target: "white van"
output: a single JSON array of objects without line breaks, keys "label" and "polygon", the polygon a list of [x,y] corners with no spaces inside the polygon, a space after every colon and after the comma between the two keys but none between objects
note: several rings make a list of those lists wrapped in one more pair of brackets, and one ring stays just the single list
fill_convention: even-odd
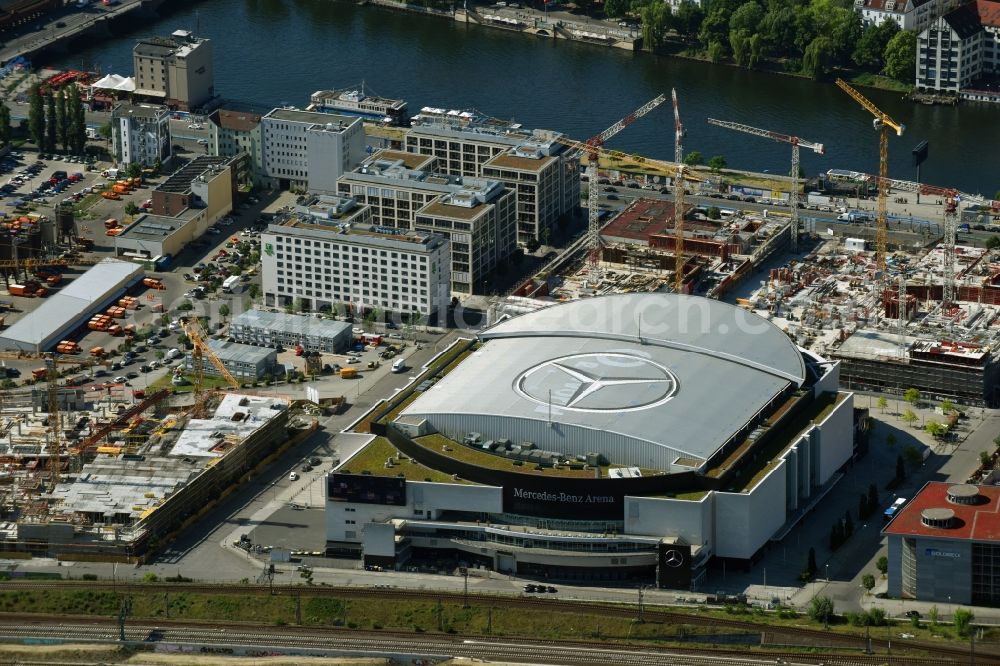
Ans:
[{"label": "white van", "polygon": [[406,367],[404,359],[396,359],[393,363],[390,370],[394,373],[400,373],[404,371]]},{"label": "white van", "polygon": [[167,351],[166,358],[170,360],[173,360],[183,356],[183,352],[179,348],[174,348]]}]

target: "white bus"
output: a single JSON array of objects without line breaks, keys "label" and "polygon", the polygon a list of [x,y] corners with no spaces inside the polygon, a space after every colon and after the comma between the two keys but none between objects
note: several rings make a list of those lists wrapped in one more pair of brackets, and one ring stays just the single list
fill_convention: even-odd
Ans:
[{"label": "white bus", "polygon": [[240,279],[238,275],[234,275],[225,279],[222,285],[222,288],[225,293],[232,293],[234,288],[238,285]]}]

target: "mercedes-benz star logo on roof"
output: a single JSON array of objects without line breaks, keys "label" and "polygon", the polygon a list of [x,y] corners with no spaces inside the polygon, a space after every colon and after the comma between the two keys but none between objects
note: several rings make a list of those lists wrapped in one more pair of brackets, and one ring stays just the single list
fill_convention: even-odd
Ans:
[{"label": "mercedes-benz star logo on roof", "polygon": [[678,383],[673,374],[663,366],[648,359],[621,352],[574,354],[547,361],[524,371],[515,382],[515,389],[524,397],[537,403],[562,409],[585,412],[624,411],[646,409],[663,404],[676,393]]},{"label": "mercedes-benz star logo on roof", "polygon": [[664,552],[663,564],[672,568],[679,568],[684,562],[684,555],[680,551],[673,549]]}]

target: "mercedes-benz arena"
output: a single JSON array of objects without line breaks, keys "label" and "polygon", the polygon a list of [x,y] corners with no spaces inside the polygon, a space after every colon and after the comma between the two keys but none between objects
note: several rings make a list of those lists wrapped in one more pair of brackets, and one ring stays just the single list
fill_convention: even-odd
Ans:
[{"label": "mercedes-benz arena", "polygon": [[686,588],[696,583],[712,556],[750,563],[768,540],[779,536],[825,493],[853,452],[856,430],[852,394],[838,392],[838,366],[801,349],[769,321],[742,309],[704,298],[667,294],[632,294],[571,301],[502,321],[479,335],[479,347],[461,363],[403,409],[391,424],[374,428],[401,454],[396,459],[444,473],[434,480],[416,480],[388,464],[361,470],[348,459],[328,480],[328,547],[335,552],[358,551],[369,565],[401,566],[408,560],[447,559],[502,571],[564,579],[655,578],[662,587]]}]

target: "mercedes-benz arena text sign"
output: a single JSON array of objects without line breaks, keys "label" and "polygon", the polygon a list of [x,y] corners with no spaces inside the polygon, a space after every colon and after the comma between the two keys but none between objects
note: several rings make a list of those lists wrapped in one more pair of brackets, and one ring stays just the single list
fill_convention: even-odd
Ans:
[{"label": "mercedes-benz arena text sign", "polygon": [[525,371],[517,378],[514,389],[523,397],[539,404],[576,412],[615,412],[644,410],[659,406],[670,400],[679,388],[677,378],[663,365],[633,354],[620,352],[602,352],[577,354],[553,359],[537,365]]}]

